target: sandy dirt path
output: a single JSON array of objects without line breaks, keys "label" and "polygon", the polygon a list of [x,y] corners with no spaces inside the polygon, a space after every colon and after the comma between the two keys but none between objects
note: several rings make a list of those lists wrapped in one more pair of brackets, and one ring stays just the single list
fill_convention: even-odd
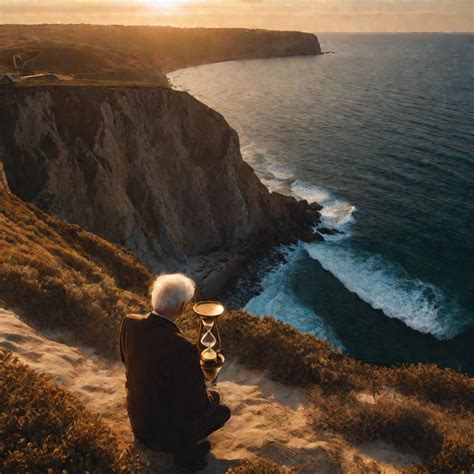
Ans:
[{"label": "sandy dirt path", "polygon": [[[375,472],[392,473],[417,461],[416,457],[403,455],[384,443],[370,443],[355,449],[339,437],[315,432],[311,427],[306,393],[302,390],[282,385],[270,380],[262,373],[245,369],[235,362],[230,362],[223,368],[218,386],[223,402],[229,405],[233,416],[225,428],[209,437],[213,447],[208,459],[209,463],[206,473],[224,473],[229,466],[237,465],[246,460],[263,457],[288,466],[297,465],[299,473],[364,473]],[[39,333],[25,323],[13,312],[0,308],[0,346],[12,351],[25,363],[37,371],[47,373],[64,388],[76,394],[90,410],[101,414],[105,420],[119,437],[124,447],[134,442],[125,407],[124,371],[122,364],[106,361],[89,351],[58,342],[61,338],[52,333]],[[150,462],[150,472],[175,472],[171,456],[148,451],[137,443],[143,458]]]}]

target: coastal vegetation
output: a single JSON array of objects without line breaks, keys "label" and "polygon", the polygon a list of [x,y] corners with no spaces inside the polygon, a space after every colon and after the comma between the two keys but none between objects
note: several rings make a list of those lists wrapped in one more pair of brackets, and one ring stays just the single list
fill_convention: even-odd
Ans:
[{"label": "coastal vegetation", "polygon": [[120,320],[124,313],[145,308],[147,286],[151,276],[147,269],[127,251],[75,226],[49,216],[35,206],[27,204],[2,188],[0,192],[0,226],[2,230],[0,237],[0,301],[13,308],[19,308],[27,321],[37,328],[52,327],[69,332],[78,343],[89,345],[105,356],[113,358],[116,354],[116,338]]},{"label": "coastal vegetation", "polygon": [[[452,370],[426,365],[415,365],[387,368],[363,364],[339,353],[327,344],[270,317],[258,318],[241,311],[228,311],[221,324],[225,353],[230,358],[238,359],[244,366],[265,371],[275,380],[287,384],[302,386],[310,391],[314,410],[314,429],[338,433],[355,442],[366,440],[384,439],[401,449],[418,454],[423,463],[412,468],[411,472],[468,472],[474,460],[474,430],[471,422],[474,410],[474,388],[473,379]],[[62,329],[69,343],[88,346],[111,360],[117,359],[117,339],[122,316],[127,312],[147,310],[147,288],[152,275],[137,259],[125,250],[79,228],[46,214],[33,205],[25,203],[7,191],[4,184],[0,189],[0,278],[2,282],[0,298],[3,305],[13,308],[35,327]],[[189,308],[179,322],[186,335],[195,340],[196,321]],[[71,443],[91,452],[89,459],[95,459],[99,446],[83,444],[79,435],[70,438]],[[34,377],[25,369],[19,368],[18,389],[31,385]],[[12,410],[22,409],[22,401],[14,395],[3,402]],[[17,442],[14,447],[29,459],[32,447]],[[4,371],[19,365],[4,353]],[[47,385],[53,392],[52,400],[62,399],[51,385]],[[38,415],[37,423],[46,423],[47,417]],[[75,405],[74,399],[66,397],[68,406]],[[236,472],[272,472],[264,469]],[[14,385],[11,372],[5,380]],[[101,432],[99,439],[106,440],[106,435]],[[58,409],[65,412],[65,407],[60,405]]]},{"label": "coastal vegetation", "polygon": [[294,32],[239,29],[176,28],[164,27],[108,25],[59,25],[0,25],[0,72],[16,72],[24,75],[46,71],[59,75],[57,83],[66,82],[94,84],[107,82],[103,85],[123,83],[169,86],[165,73],[181,68],[222,61],[250,58],[289,56],[297,54],[320,55],[321,49],[317,39],[313,34]]},{"label": "coastal vegetation", "polygon": [[283,467],[279,466],[272,462],[264,459],[256,461],[249,461],[245,463],[240,466],[233,468],[229,468],[226,474],[296,474],[297,472],[295,468]]},{"label": "coastal vegetation", "polygon": [[[271,197],[240,157],[238,136],[224,122],[223,118],[185,94],[161,88],[169,85],[163,73],[187,66],[232,59],[321,53],[315,35],[242,30],[219,30],[77,25],[3,25],[0,29],[0,73],[50,72],[59,75],[56,84],[103,86],[134,85],[135,90],[105,91],[97,87],[65,88],[42,94],[41,87],[28,102],[29,91],[4,89],[5,126],[0,135],[10,147],[20,117],[57,117],[57,122],[25,122],[26,138],[4,152],[3,161],[14,169],[27,148],[34,159],[24,163],[9,177],[27,199],[34,199],[47,180],[43,174],[46,161],[63,174],[53,175],[65,197],[61,202],[71,202],[69,191],[79,194],[77,181],[66,182],[63,168],[53,161],[65,156],[76,157],[77,142],[92,143],[87,153],[84,144],[75,169],[84,177],[84,196],[112,188],[96,180],[99,169],[124,169],[127,161],[131,171],[123,202],[119,190],[111,201],[135,212],[144,205],[143,219],[151,235],[161,235],[163,221],[173,231],[165,241],[204,244],[204,228],[193,221],[213,201],[213,222],[223,221],[221,228],[208,226],[209,246],[191,248],[193,255],[233,246],[232,239],[217,242],[211,239],[245,227],[227,216],[244,215],[262,205],[252,221],[260,223],[275,210],[279,239],[292,222],[296,230],[286,239],[300,237],[319,214],[317,210],[275,193]],[[382,439],[403,452],[415,453],[422,462],[406,470],[413,473],[469,473],[474,463],[474,380],[460,372],[424,364],[388,367],[365,364],[344,355],[317,339],[271,317],[257,318],[241,310],[231,310],[223,317],[221,327],[225,355],[248,368],[266,372],[274,381],[302,388],[309,393],[314,431],[338,434],[354,444]],[[118,337],[122,317],[127,313],[148,311],[147,291],[152,278],[151,271],[126,249],[45,212],[10,193],[0,166],[0,306],[11,308],[37,330],[56,330],[55,336],[74,346],[85,346],[110,361],[118,361]],[[6,472],[45,470],[77,472],[131,472],[143,467],[130,445],[126,449],[100,416],[88,412],[77,398],[17,361],[8,350],[0,350],[0,464]],[[163,180],[162,168],[152,182],[154,190],[157,180],[181,182],[183,195],[196,186],[184,184],[183,171],[194,165],[212,180],[212,200],[206,195],[199,210],[192,210],[201,191],[157,218],[152,212],[156,202],[174,203],[175,185],[169,195],[149,194],[146,208],[141,192],[149,168],[137,166],[140,151],[147,165],[154,138],[165,130],[168,137],[180,136],[177,142],[161,140],[154,156],[176,157],[162,162],[171,169]],[[92,154],[104,144],[93,140],[102,135],[90,124],[112,104],[133,102],[137,105],[112,121],[107,136],[126,137],[103,154]],[[263,459],[229,469],[229,474],[279,474],[296,472]],[[220,159],[230,172],[228,183],[240,182],[235,193],[223,195],[229,187],[215,188],[213,173]],[[187,337],[196,340],[197,321],[189,307],[178,323]],[[103,213],[103,193],[85,203],[102,203],[92,214],[98,217],[97,228],[118,212]],[[141,116],[154,117],[159,133],[138,122],[131,129],[121,125]],[[120,162],[120,150],[126,150],[130,142],[143,143],[143,137],[150,137],[150,147],[132,149]],[[11,103],[18,107],[20,96],[33,106],[13,116]],[[196,233],[180,231],[175,216],[183,216]],[[45,208],[55,197],[47,188],[38,203]],[[202,141],[202,124],[220,123],[222,128],[206,127],[210,141]],[[155,110],[168,110],[161,127]],[[144,85],[160,88],[152,92],[138,90]],[[50,104],[46,95],[66,98]],[[86,102],[86,95],[108,99]],[[182,161],[178,162],[178,151],[187,148]],[[269,234],[270,224],[266,229],[255,228],[260,234]],[[75,210],[82,216],[87,205]],[[124,232],[114,240],[126,241]],[[65,127],[64,134],[50,132]],[[107,230],[118,230],[109,223]],[[228,204],[237,203],[234,211]],[[85,94],[80,102],[78,92]]]},{"label": "coastal vegetation", "polygon": [[135,472],[143,467],[137,454],[129,449],[121,452],[118,440],[98,416],[88,412],[74,395],[56,386],[46,375],[37,373],[22,364],[8,351],[0,348],[0,464],[2,472],[67,472],[72,473]]}]

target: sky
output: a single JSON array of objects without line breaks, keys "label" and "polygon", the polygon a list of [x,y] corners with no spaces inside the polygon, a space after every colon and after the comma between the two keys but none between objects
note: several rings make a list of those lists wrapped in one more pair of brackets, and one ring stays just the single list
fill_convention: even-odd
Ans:
[{"label": "sky", "polygon": [[322,32],[474,32],[474,0],[0,0],[0,23],[49,23],[146,24],[180,26],[234,27],[260,28]]}]

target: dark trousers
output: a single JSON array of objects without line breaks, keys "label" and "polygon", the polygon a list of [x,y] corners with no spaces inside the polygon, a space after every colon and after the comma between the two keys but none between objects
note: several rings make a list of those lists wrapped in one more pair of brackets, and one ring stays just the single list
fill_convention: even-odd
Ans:
[{"label": "dark trousers", "polygon": [[227,406],[220,403],[220,394],[215,390],[210,389],[208,392],[210,404],[208,410],[198,419],[198,426],[197,439],[202,440],[211,434],[224,426],[231,416],[231,411]]},{"label": "dark trousers", "polygon": [[199,440],[206,438],[207,436],[223,427],[228,420],[229,420],[231,416],[231,411],[226,405],[220,404],[215,405],[211,405],[209,412],[206,417],[205,423],[202,423],[200,431],[198,435]]},{"label": "dark trousers", "polygon": [[197,432],[197,437],[192,441],[188,438],[185,442],[181,444],[175,455],[175,463],[178,468],[185,467],[194,471],[203,469],[207,466],[207,462],[204,457],[211,445],[204,443],[199,443],[212,433],[223,427],[226,422],[231,418],[231,410],[226,406],[220,403],[220,396],[215,397],[210,394],[210,405],[207,411],[198,419],[199,425]]},{"label": "dark trousers", "polygon": [[147,448],[162,452],[173,453],[192,451],[196,444],[224,426],[231,416],[231,411],[226,405],[220,404],[220,397],[218,393],[214,391],[209,391],[209,396],[210,404],[207,410],[192,423],[193,429],[189,432],[178,434],[176,433],[162,434],[159,440],[142,437],[135,433],[136,436]]}]

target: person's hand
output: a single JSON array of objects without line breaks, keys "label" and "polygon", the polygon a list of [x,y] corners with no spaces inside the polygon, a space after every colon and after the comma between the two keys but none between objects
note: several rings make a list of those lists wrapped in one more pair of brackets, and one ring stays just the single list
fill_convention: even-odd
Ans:
[{"label": "person's hand", "polygon": [[220,402],[220,395],[217,389],[208,389],[208,394],[211,404],[216,404],[217,406]]}]

